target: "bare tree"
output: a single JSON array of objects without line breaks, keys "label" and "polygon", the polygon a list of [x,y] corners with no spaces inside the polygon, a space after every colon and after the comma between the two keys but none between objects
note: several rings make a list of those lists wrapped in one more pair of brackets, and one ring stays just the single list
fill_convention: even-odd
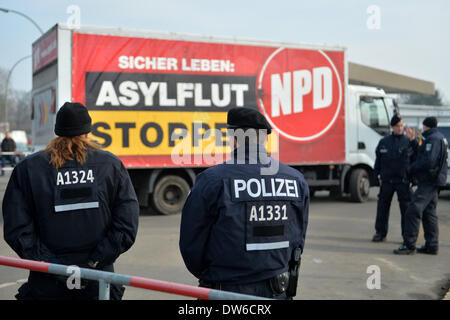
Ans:
[{"label": "bare tree", "polygon": [[[10,130],[25,130],[29,135],[31,132],[31,93],[26,91],[15,90],[9,82],[8,91],[8,99],[7,103],[8,111],[8,121],[10,125]],[[6,117],[5,98],[5,92],[8,70],[4,68],[0,67],[0,121],[4,122]]]},{"label": "bare tree", "polygon": [[10,125],[11,130],[25,130],[29,135],[31,132],[31,93],[24,91],[14,91],[13,96],[11,100],[9,99],[9,106],[8,118]]}]

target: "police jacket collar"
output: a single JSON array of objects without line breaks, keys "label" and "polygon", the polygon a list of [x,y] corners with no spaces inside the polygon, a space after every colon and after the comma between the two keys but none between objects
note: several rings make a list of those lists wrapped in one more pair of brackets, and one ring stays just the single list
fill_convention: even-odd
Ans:
[{"label": "police jacket collar", "polygon": [[427,130],[422,133],[422,136],[426,137],[425,138],[437,132],[438,131],[437,128],[431,128]]},{"label": "police jacket collar", "polygon": [[393,132],[392,131],[391,135],[396,138],[399,138],[405,135],[403,133],[401,134],[396,134]]}]

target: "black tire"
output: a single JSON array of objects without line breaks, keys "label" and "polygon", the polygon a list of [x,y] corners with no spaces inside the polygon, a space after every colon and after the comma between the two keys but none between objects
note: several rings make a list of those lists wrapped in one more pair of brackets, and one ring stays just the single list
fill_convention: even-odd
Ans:
[{"label": "black tire", "polygon": [[369,175],[365,169],[358,168],[352,171],[349,182],[350,197],[351,201],[360,203],[368,201],[370,190],[370,182]]},{"label": "black tire", "polygon": [[183,207],[190,190],[189,184],[182,178],[178,176],[170,175],[166,175],[160,179],[156,182],[154,190],[152,194],[152,202],[154,207],[159,214],[166,215],[176,214],[180,213]]}]

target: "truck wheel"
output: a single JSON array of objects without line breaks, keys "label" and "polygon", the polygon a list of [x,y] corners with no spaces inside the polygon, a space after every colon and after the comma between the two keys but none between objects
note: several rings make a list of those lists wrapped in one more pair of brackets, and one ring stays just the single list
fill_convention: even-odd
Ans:
[{"label": "truck wheel", "polygon": [[152,200],[154,207],[160,214],[164,215],[168,215],[180,213],[190,190],[188,183],[182,178],[177,176],[172,175],[168,175],[163,177],[156,182],[154,190],[152,194]]},{"label": "truck wheel", "polygon": [[368,172],[364,169],[356,169],[352,171],[349,182],[350,184],[349,188],[351,201],[356,202],[363,202],[367,201],[369,197],[370,187],[370,182]]}]

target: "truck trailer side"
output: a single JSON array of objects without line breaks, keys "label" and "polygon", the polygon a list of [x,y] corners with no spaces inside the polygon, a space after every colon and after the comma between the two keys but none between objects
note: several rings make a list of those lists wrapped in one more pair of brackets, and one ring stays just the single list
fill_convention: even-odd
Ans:
[{"label": "truck trailer side", "polygon": [[336,195],[349,194],[352,201],[361,202],[367,200],[369,189],[375,182],[371,175],[376,144],[381,137],[389,133],[389,119],[394,110],[383,91],[374,88],[348,85],[348,72],[345,47],[317,45],[165,33],[86,26],[74,30],[62,24],[57,24],[33,44],[33,145],[37,148],[44,146],[52,138],[56,111],[66,101],[76,101],[85,104],[93,120],[92,137],[105,149],[117,155],[128,169],[143,211],[152,206],[162,215],[180,212],[185,199],[198,174],[207,167],[224,161],[231,150],[230,141],[226,134],[226,113],[232,107],[255,108],[263,114],[274,129],[266,146],[272,156],[304,173],[312,192],[325,189]]}]

